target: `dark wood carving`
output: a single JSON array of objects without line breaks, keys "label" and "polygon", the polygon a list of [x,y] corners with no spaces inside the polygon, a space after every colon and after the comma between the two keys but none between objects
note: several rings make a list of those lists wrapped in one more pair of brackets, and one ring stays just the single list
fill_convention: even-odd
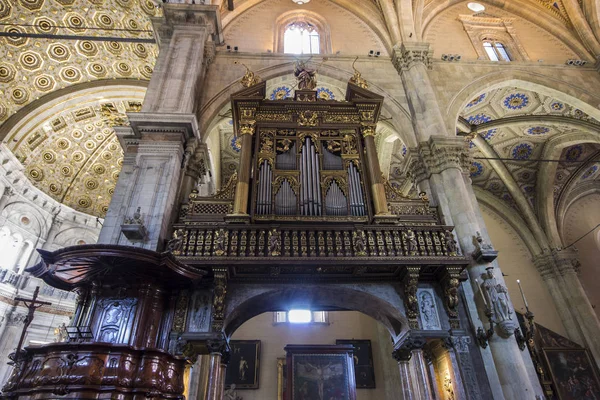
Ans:
[{"label": "dark wood carving", "polygon": [[124,345],[113,345],[106,343],[87,343],[74,345],[70,343],[57,343],[44,346],[26,348],[26,358],[20,370],[15,370],[5,388],[4,392],[7,398],[29,399],[52,398],[56,396],[66,399],[96,398],[101,393],[110,393],[128,397],[118,397],[130,399],[183,399],[183,375],[186,361],[181,357],[176,357],[157,349],[137,349]]},{"label": "dark wood carving", "polygon": [[33,275],[41,278],[52,286],[68,290],[77,289],[81,294],[71,326],[67,327],[68,342],[27,348],[14,358],[15,366],[11,377],[3,390],[4,398],[29,400],[47,398],[81,399],[118,398],[130,400],[139,399],[183,399],[185,359],[167,353],[168,336],[171,331],[177,306],[177,294],[196,283],[204,276],[205,272],[178,262],[172,255],[124,246],[98,245],[85,245],[62,249],[54,252],[40,251],[43,261],[29,270]]}]

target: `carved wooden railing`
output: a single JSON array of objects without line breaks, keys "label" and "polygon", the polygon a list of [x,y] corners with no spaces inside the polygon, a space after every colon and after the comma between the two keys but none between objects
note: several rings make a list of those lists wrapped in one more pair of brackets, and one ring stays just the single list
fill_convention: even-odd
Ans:
[{"label": "carved wooden railing", "polygon": [[225,186],[213,196],[207,197],[200,197],[197,190],[193,190],[189,197],[189,202],[181,205],[179,216],[179,220],[198,220],[200,221],[223,220],[224,216],[233,212],[233,203],[235,188],[237,181],[237,173],[234,173],[229,179]]},{"label": "carved wooden railing", "polygon": [[273,225],[245,225],[223,224],[209,226],[185,224],[187,225],[176,225],[174,237],[169,243],[169,248],[178,257],[191,257],[195,259],[244,258],[277,259],[301,257],[310,257],[327,258],[340,257],[367,258],[371,260],[397,258],[455,258],[464,259],[460,254],[450,226],[428,226],[350,225],[313,226],[301,225],[282,225],[275,228]]}]

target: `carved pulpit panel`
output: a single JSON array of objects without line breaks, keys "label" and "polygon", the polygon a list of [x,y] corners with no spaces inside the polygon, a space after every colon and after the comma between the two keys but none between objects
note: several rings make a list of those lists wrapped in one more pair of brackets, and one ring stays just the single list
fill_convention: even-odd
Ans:
[{"label": "carved pulpit panel", "polygon": [[133,298],[106,298],[99,300],[97,309],[98,317],[96,320],[96,328],[94,329],[96,341],[108,343],[128,343],[131,332],[131,327],[137,303],[137,299]]}]

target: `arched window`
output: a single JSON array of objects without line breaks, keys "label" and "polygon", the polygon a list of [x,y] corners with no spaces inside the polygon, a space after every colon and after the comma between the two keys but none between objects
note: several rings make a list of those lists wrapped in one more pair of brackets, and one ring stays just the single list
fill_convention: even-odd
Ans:
[{"label": "arched window", "polygon": [[315,26],[307,22],[293,22],[287,26],[284,35],[284,53],[299,54],[320,54],[320,36]]},{"label": "arched window", "polygon": [[484,49],[490,60],[495,61],[512,61],[505,47],[501,42],[489,39],[483,39],[483,45]]},{"label": "arched window", "polygon": [[325,19],[318,14],[307,10],[296,11],[298,10],[282,14],[277,19],[275,23],[274,38],[274,51],[279,53],[298,54],[329,54],[332,52],[331,45],[330,28]]}]

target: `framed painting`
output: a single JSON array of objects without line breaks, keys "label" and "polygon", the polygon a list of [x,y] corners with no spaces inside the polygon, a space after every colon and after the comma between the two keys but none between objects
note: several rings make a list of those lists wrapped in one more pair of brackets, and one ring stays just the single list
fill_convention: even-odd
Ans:
[{"label": "framed painting", "polygon": [[225,387],[229,389],[233,383],[237,389],[259,389],[260,352],[261,344],[260,340],[232,340],[230,343],[230,361],[226,371]]},{"label": "framed painting", "polygon": [[600,398],[600,382],[598,374],[593,361],[590,356],[589,352],[585,349],[559,348],[544,348],[543,351],[557,395],[559,400],[577,400],[596,399]]},{"label": "framed painting", "polygon": [[278,379],[277,384],[278,392],[277,396],[277,400],[286,400],[287,381],[286,364],[286,358],[277,358],[277,373]]},{"label": "framed painting", "polygon": [[352,357],[353,349],[351,345],[289,345],[285,347],[287,354],[287,381],[286,400],[356,400],[356,389],[354,379],[354,365]]},{"label": "framed painting", "polygon": [[371,340],[336,340],[336,344],[340,345],[341,344],[352,345],[354,349],[353,357],[355,374],[356,388],[359,389],[371,389],[376,387],[371,344]]}]

